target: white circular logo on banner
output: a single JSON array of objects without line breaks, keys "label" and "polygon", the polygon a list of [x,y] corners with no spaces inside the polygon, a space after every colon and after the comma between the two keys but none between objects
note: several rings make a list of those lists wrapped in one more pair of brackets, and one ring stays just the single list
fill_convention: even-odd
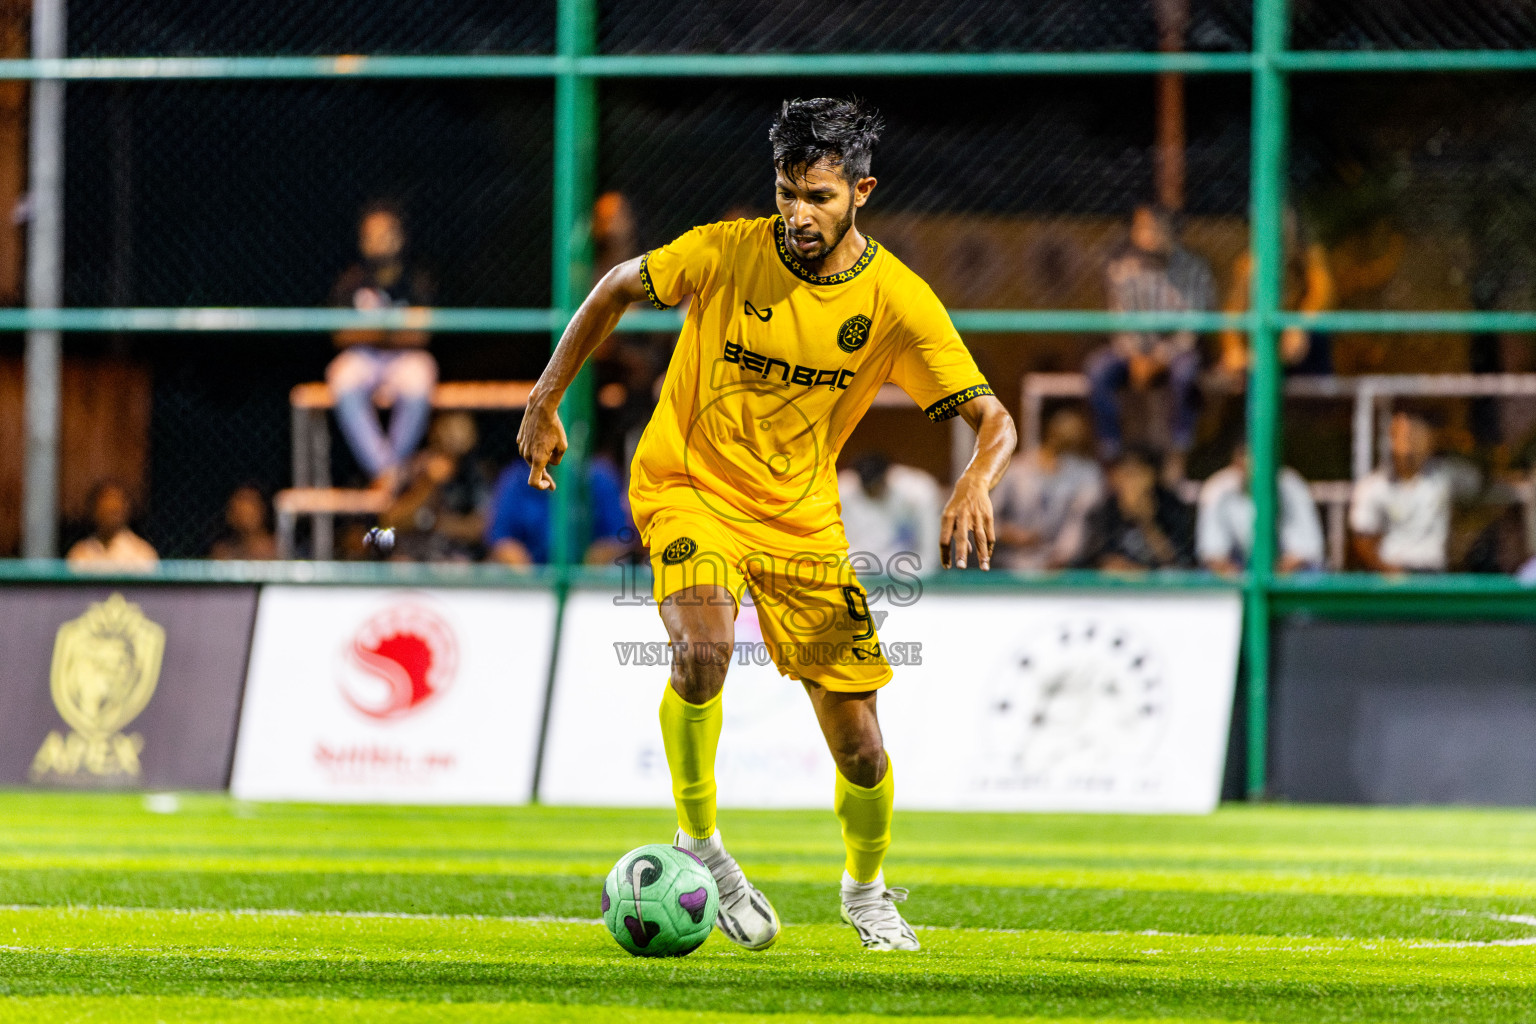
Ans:
[{"label": "white circular logo on banner", "polygon": [[1026,789],[1050,786],[1113,787],[1116,779],[1150,762],[1163,738],[1168,717],[1167,692],[1155,646],[1123,626],[1086,617],[1028,637],[1014,647],[994,666],[983,710],[984,787],[990,789]]}]

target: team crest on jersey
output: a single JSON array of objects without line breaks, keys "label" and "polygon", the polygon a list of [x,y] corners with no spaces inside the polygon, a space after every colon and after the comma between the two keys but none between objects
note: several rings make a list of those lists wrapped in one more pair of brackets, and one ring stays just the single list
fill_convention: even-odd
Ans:
[{"label": "team crest on jersey", "polygon": [[664,564],[675,565],[683,562],[692,557],[698,547],[692,538],[682,537],[670,543],[664,550],[662,554],[662,560]]},{"label": "team crest on jersey", "polygon": [[853,316],[844,322],[839,329],[837,337],[838,347],[845,352],[850,353],[856,352],[867,343],[872,323],[870,318],[861,314]]}]

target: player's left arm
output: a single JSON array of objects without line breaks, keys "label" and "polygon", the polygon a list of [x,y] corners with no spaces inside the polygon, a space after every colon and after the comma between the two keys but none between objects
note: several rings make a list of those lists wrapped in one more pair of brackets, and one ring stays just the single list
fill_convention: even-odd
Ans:
[{"label": "player's left arm", "polygon": [[1014,423],[1003,404],[992,394],[976,396],[959,407],[959,414],[976,433],[976,444],[971,458],[942,513],[940,536],[940,556],[943,567],[966,568],[969,549],[974,545],[978,565],[988,571],[996,539],[993,509],[990,494],[1000,481],[1015,450],[1017,437]]}]

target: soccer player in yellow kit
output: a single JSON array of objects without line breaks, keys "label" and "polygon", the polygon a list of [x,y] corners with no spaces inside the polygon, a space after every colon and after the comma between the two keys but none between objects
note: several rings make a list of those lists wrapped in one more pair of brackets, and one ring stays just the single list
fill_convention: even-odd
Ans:
[{"label": "soccer player in yellow kit", "polygon": [[680,825],[675,842],[708,865],[720,890],[719,927],[729,939],[751,950],[771,946],[781,926],[769,900],[748,882],[717,831],[714,761],[722,724],[721,700],[740,595],[749,589],[778,671],[804,683],[837,768],[833,803],[846,846],[841,912],[870,950],[918,949],[918,940],[895,906],[906,892],[886,888],[881,865],[889,843],[894,779],[876,716],[876,694],[892,678],[861,586],[848,564],[836,479],[837,454],[884,382],[898,383],[935,422],[961,416],[977,433],[975,452],[942,513],[940,560],[963,568],[970,553],[987,570],[995,538],[989,491],[998,483],[1015,446],[1015,429],[928,285],[854,225],[876,182],[869,172],[880,119],[860,102],[824,99],[786,102],[770,131],[779,216],[706,225],[607,273],[580,307],[531,395],[518,440],[534,487],[554,488],[547,466],[559,463],[567,441],[556,410],[567,386],[631,303],[646,300],[661,310],[689,301],[685,323],[666,375],[662,395],[633,458],[630,491],[632,511],[652,558],[655,596],[675,653],[659,713]]}]

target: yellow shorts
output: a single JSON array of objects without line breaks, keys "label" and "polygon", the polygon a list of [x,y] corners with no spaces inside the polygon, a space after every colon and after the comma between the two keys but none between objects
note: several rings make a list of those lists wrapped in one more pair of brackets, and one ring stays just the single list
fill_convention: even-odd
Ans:
[{"label": "yellow shorts", "polygon": [[780,673],[837,691],[862,692],[885,686],[893,672],[881,647],[865,593],[847,560],[847,545],[840,529],[824,543],[729,523],[700,510],[681,508],[658,513],[647,526],[654,580],[653,595],[658,603],[686,588],[713,584],[726,588],[738,608],[744,589],[751,592],[765,644]]}]

